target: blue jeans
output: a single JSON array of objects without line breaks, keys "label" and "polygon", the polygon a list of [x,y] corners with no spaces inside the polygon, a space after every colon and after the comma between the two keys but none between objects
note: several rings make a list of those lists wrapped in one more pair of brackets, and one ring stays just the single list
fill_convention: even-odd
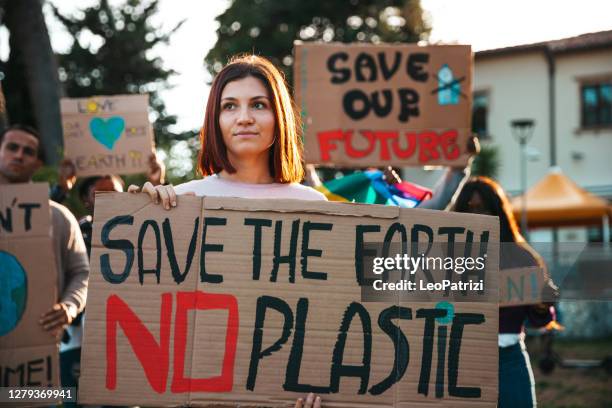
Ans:
[{"label": "blue jeans", "polygon": [[499,391],[498,408],[532,408],[537,407],[535,393],[535,383],[528,354],[523,341],[510,347],[499,348]]}]

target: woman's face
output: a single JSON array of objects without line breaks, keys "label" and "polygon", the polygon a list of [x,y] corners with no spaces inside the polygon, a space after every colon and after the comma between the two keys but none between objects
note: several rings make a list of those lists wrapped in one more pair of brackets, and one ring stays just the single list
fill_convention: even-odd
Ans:
[{"label": "woman's face", "polygon": [[468,202],[468,212],[471,213],[487,215],[493,215],[492,212],[488,207],[482,198],[482,196],[476,191],[474,191]]},{"label": "woman's face", "polygon": [[259,79],[250,76],[227,83],[221,94],[219,124],[227,151],[228,157],[232,163],[236,164],[235,160],[251,159],[263,155],[267,158],[268,151],[274,142],[274,134],[276,125],[274,113],[269,95],[265,86]]}]

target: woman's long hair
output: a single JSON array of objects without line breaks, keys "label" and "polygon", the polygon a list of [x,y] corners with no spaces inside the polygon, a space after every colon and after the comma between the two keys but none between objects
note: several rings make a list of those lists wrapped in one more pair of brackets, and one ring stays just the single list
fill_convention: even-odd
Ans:
[{"label": "woman's long hair", "polygon": [[516,220],[513,214],[511,205],[504,191],[499,184],[487,177],[480,176],[470,178],[459,193],[451,206],[451,211],[466,213],[470,212],[469,202],[475,192],[479,194],[486,208],[491,215],[499,217],[500,223],[500,265],[501,269],[528,266],[540,266],[545,268],[544,262],[540,255],[528,244],[519,230]]},{"label": "woman's long hair", "polygon": [[302,128],[301,123],[283,75],[270,61],[265,58],[253,55],[235,56],[217,75],[212,84],[206,109],[204,122],[200,133],[201,147],[198,159],[198,171],[205,176],[211,175],[224,170],[231,174],[236,171],[229,160],[219,124],[220,107],[221,95],[226,85],[230,82],[249,77],[253,77],[259,80],[268,92],[275,118],[274,144],[270,149],[269,164],[270,174],[276,183],[300,182],[303,178],[304,173],[302,155],[303,150],[301,132]]}]

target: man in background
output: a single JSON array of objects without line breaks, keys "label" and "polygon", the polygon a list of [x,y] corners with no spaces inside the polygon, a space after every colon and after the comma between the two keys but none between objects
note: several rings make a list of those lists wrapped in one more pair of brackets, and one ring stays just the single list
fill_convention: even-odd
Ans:
[{"label": "man in background", "polygon": [[[77,188],[79,198],[88,214],[79,219],[78,224],[83,237],[88,258],[91,254],[91,250],[93,226],[93,218],[96,192],[124,192],[125,182],[118,175],[106,175],[86,177],[79,181]],[[60,345],[60,357],[62,385],[66,387],[78,387],[78,381],[80,374],[81,350],[83,335],[83,313],[80,313],[77,317],[66,329]],[[61,203],[77,184],[76,168],[71,160],[66,159],[60,164],[58,182],[51,190],[50,199]],[[148,180],[154,185],[163,184],[165,177],[165,167],[153,152],[149,157],[146,175]],[[72,403],[63,403],[67,408],[79,406]]]},{"label": "man in background", "polygon": [[[56,303],[50,306],[49,310],[41,316],[40,323],[45,331],[57,338],[62,334],[65,327],[71,323],[84,308],[86,301],[89,270],[89,264],[83,238],[76,219],[67,208],[50,200],[53,250],[55,254],[55,261],[58,274],[57,288],[59,296]],[[22,125],[14,125],[0,132],[0,184],[25,183],[31,182],[33,174],[42,166],[43,160],[39,134],[35,129]],[[40,262],[52,262],[54,261],[41,259]]]}]

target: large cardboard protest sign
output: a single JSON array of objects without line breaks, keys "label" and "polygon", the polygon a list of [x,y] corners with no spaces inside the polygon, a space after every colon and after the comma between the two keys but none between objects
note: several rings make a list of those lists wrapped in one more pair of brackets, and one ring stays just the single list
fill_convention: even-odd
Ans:
[{"label": "large cardboard protest sign", "polygon": [[65,157],[72,160],[79,176],[141,173],[146,171],[148,158],[153,148],[153,139],[152,130],[148,117],[148,95],[120,95],[116,96],[98,96],[86,98],[61,98],[61,106]]},{"label": "large cardboard protest sign", "polygon": [[[323,394],[326,406],[392,406],[495,407],[497,403],[498,255],[493,246],[499,241],[498,222],[494,217],[370,205],[290,200],[258,200],[179,196],[177,208],[167,212],[144,196],[124,193],[101,193],[96,196],[91,271],[79,397],[81,403],[154,406],[207,405],[287,406],[309,391]],[[362,302],[360,284],[367,273],[361,260],[367,242],[403,242],[407,240],[435,243],[472,242],[489,253],[486,279],[491,291],[490,302]]]},{"label": "large cardboard protest sign", "polygon": [[314,164],[351,167],[427,165],[464,165],[468,160],[467,141],[471,133],[472,54],[470,46],[456,45],[422,46],[403,44],[397,45],[295,43],[294,81],[296,100],[304,125],[306,162]]},{"label": "large cardboard protest sign", "polygon": [[57,386],[59,382],[58,347],[54,338],[44,331],[39,323],[40,315],[47,311],[57,300],[56,288],[57,276],[51,238],[50,210],[48,200],[48,185],[41,183],[33,184],[13,184],[3,185],[0,189],[0,386]]}]

